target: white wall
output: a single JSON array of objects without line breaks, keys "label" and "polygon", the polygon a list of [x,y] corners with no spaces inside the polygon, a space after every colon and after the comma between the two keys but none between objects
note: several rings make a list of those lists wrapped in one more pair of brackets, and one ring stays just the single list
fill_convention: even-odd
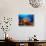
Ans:
[{"label": "white wall", "polygon": [[[32,8],[30,5],[28,0],[0,0],[0,17],[6,16],[7,17],[13,17],[12,27],[11,27],[10,31],[8,31],[9,36],[12,37],[14,38],[12,39],[21,40],[26,40],[30,37],[31,37],[35,34],[36,34],[38,39],[41,40],[45,40],[45,35],[44,37],[45,31],[45,23],[44,19],[45,21],[45,16],[43,15],[46,15],[45,11],[46,13],[46,8],[40,8],[42,7],[38,8]],[[18,14],[22,14],[25,13],[30,14],[28,13],[33,14],[34,14],[35,18],[34,22],[34,26],[25,27],[27,26],[19,27],[18,24]],[[0,39],[2,39],[2,36],[0,36]],[[1,30],[0,34],[3,35],[1,34],[2,32]]]}]

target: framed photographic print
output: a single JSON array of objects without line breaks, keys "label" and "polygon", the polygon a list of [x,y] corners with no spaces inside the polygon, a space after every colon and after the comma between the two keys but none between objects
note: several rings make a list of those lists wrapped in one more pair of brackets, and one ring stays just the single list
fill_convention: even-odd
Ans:
[{"label": "framed photographic print", "polygon": [[19,26],[33,26],[34,24],[34,15],[32,14],[19,14],[18,18],[19,20]]}]

